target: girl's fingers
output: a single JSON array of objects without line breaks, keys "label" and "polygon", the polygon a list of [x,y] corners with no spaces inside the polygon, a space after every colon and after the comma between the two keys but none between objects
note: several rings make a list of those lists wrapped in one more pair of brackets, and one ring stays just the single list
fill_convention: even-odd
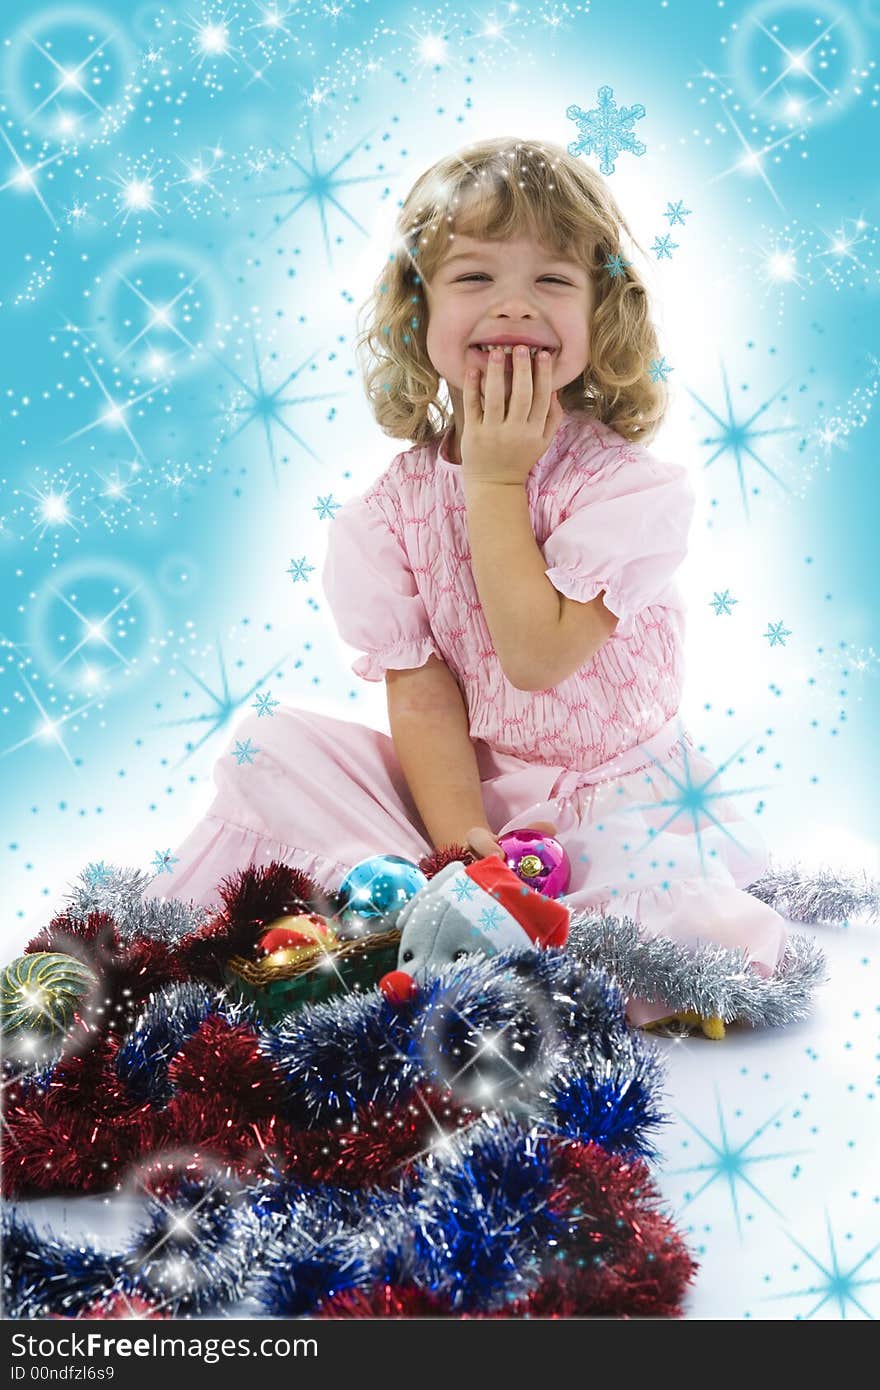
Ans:
[{"label": "girl's fingers", "polygon": [[535,356],[534,376],[531,409],[528,417],[531,422],[543,423],[547,416],[551,400],[552,370],[552,357],[548,354],[543,358],[540,352]]},{"label": "girl's fingers", "polygon": [[505,368],[503,351],[499,359],[490,352],[485,382],[484,397],[484,418],[487,423],[498,424],[504,421]]},{"label": "girl's fingers", "polygon": [[480,368],[474,368],[467,371],[464,384],[463,395],[463,400],[465,419],[479,421],[482,414],[482,409],[480,391]]},{"label": "girl's fingers", "polygon": [[493,855],[504,859],[504,853],[496,838],[488,830],[478,828],[469,833],[467,842],[470,849],[481,858]]}]

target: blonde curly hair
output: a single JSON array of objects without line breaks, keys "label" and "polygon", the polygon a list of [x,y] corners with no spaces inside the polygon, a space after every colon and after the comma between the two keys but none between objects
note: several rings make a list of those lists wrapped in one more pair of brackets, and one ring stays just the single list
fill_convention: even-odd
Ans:
[{"label": "blonde curly hair", "polygon": [[[586,412],[631,441],[649,442],[657,431],[669,404],[665,384],[649,375],[650,363],[661,358],[644,282],[622,255],[621,228],[638,247],[603,177],[559,146],[490,138],[442,158],[416,180],[396,220],[394,251],[357,316],[366,311],[371,320],[358,334],[355,350],[370,349],[361,371],[374,415],[385,434],[419,444],[438,440],[454,418],[438,399],[439,378],[426,351],[428,305],[421,283],[431,281],[449,248],[447,233],[458,232],[480,239],[499,239],[529,232],[556,254],[575,257],[590,274],[595,292],[589,336],[590,361],[582,375],[559,389],[559,400],[566,412]],[[621,257],[613,275],[611,257]]]}]

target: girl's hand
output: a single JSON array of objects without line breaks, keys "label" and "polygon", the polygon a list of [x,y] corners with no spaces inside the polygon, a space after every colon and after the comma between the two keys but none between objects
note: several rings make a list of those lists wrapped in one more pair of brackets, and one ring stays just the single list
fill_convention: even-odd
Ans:
[{"label": "girl's hand", "polygon": [[[494,854],[506,861],[505,853],[494,834],[486,827],[480,826],[467,831],[467,845],[480,859]],[[556,835],[556,827],[553,823],[540,821],[528,827],[550,836]]]},{"label": "girl's hand", "polygon": [[502,859],[505,858],[504,851],[491,831],[487,827],[479,826],[473,828],[467,832],[466,841],[467,847],[479,858],[496,855]]},{"label": "girl's hand", "polygon": [[534,360],[534,378],[531,358],[527,348],[521,357],[514,347],[510,401],[505,415],[505,354],[500,350],[491,350],[486,374],[483,403],[480,394],[481,368],[469,369],[463,392],[465,421],[460,446],[464,481],[523,485],[535,464],[548,448],[564,416],[556,392],[551,391],[553,356],[537,353]]}]

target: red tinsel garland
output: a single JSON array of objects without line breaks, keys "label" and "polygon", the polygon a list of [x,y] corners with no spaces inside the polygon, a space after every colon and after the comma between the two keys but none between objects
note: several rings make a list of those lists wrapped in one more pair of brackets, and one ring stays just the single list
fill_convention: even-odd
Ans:
[{"label": "red tinsel garland", "polygon": [[[221,885],[222,908],[176,948],[155,940],[124,941],[107,913],[94,912],[83,923],[62,912],[26,948],[75,954],[95,971],[101,987],[82,1007],[47,1086],[11,1081],[6,1088],[4,1195],[118,1190],[139,1171],[144,1191],[174,1184],[174,1165],[184,1153],[187,1170],[219,1168],[242,1179],[282,1176],[313,1187],[323,1184],[347,1188],[394,1187],[442,1132],[473,1123],[477,1112],[454,1102],[450,1091],[419,1086],[395,1104],[364,1104],[352,1115],[317,1128],[299,1129],[285,1119],[285,1079],[260,1047],[256,1029],[211,1013],[168,1063],[169,1103],[134,1102],[115,1068],[121,1041],[147,997],[171,982],[195,979],[218,985],[231,954],[252,955],[264,925],[285,914],[314,911],[332,916],[338,904],[307,876],[286,865],[241,870]],[[556,1180],[551,1203],[560,1216],[582,1215],[558,1265],[547,1264],[537,1285],[524,1297],[492,1313],[463,1312],[438,1291],[391,1284],[337,1294],[321,1303],[317,1317],[491,1317],[652,1316],[678,1316],[682,1295],[696,1268],[672,1222],[655,1210],[658,1199],[643,1161],[626,1162],[595,1145],[560,1140],[555,1146]],[[418,864],[429,878],[454,859],[470,862],[474,856],[464,846],[449,846]],[[131,1316],[130,1307],[110,1297],[89,1305],[79,1316]],[[157,1315],[148,1303],[140,1312]]]},{"label": "red tinsel garland", "polygon": [[430,1145],[439,1118],[446,1128],[471,1122],[474,1113],[453,1103],[449,1094],[425,1089],[394,1105],[363,1105],[347,1123],[297,1131],[282,1118],[281,1076],[260,1050],[255,1030],[246,1025],[233,1026],[219,1016],[208,1016],[168,1067],[174,1094],[168,1105],[158,1110],[148,1103],[133,1104],[114,1069],[120,1042],[113,1036],[97,1035],[79,1019],[69,1039],[68,1055],[56,1067],[49,1088],[26,1091],[15,1081],[7,1089],[3,1189],[6,1196],[25,1196],[43,1192],[100,1192],[119,1186],[128,1167],[154,1153],[182,1149],[214,1157],[243,1179],[285,1172],[305,1182],[331,1182],[356,1187],[395,1183],[408,1163]]},{"label": "red tinsel garland", "polygon": [[560,1179],[551,1204],[561,1214],[582,1213],[581,1229],[559,1254],[557,1268],[551,1265],[528,1295],[491,1312],[463,1312],[453,1306],[450,1297],[408,1286],[379,1284],[368,1290],[347,1290],[324,1300],[314,1316],[323,1318],[434,1317],[481,1318],[567,1318],[581,1316],[622,1318],[680,1316],[682,1294],[698,1270],[674,1224],[655,1209],[661,1199],[642,1160],[630,1162],[607,1153],[598,1145],[564,1141],[559,1147],[556,1160]]}]

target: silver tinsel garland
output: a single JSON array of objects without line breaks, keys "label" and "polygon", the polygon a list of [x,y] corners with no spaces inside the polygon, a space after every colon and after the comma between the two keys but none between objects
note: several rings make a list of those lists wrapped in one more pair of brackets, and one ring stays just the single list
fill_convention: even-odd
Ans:
[{"label": "silver tinsel garland", "polygon": [[778,1026],[802,1020],[809,1011],[811,991],[826,978],[825,957],[814,939],[793,933],[789,936],[782,961],[772,975],[764,978],[748,965],[747,952],[708,944],[693,951],[665,936],[642,941],[637,923],[630,918],[581,913],[572,914],[567,950],[588,965],[600,966],[614,977],[625,995],[668,1005],[671,1012],[695,1011],[702,1017],[721,1017],[725,1022],[742,1021],[753,1025]]},{"label": "silver tinsel garland", "polygon": [[[748,966],[746,953],[708,945],[694,952],[667,938],[641,941],[637,925],[629,918],[573,913],[568,950],[579,956],[585,964],[607,970],[615,976],[624,994],[667,1004],[672,1012],[692,1011],[703,1017],[720,1016],[725,1022],[742,1021],[753,1025],[780,1026],[802,1019],[808,1013],[811,993],[826,977],[824,954],[813,940],[791,933],[781,964],[771,977],[763,977]],[[68,913],[83,922],[90,912],[105,911],[113,916],[122,939],[129,942],[143,936],[173,946],[211,917],[208,910],[180,899],[160,900],[143,897],[152,877],[141,871],[102,866],[85,871],[69,896]],[[835,872],[824,867],[813,873],[797,864],[780,868],[772,864],[767,873],[746,890],[792,922],[833,925],[855,918],[875,922],[880,918],[880,890],[864,872]]]},{"label": "silver tinsel garland", "polygon": [[868,878],[865,872],[841,874],[825,868],[812,873],[803,870],[796,864],[788,868],[774,868],[771,860],[770,869],[765,876],[749,886],[747,891],[792,921],[808,924],[838,925],[852,918],[861,918],[876,923],[880,914],[880,885]]},{"label": "silver tinsel garland", "polygon": [[73,919],[83,923],[91,912],[105,912],[112,916],[122,941],[127,944],[139,939],[151,939],[173,946],[208,920],[211,914],[207,909],[181,899],[161,900],[142,896],[153,876],[138,870],[101,866],[100,872],[85,870],[66,898],[68,915]]}]

